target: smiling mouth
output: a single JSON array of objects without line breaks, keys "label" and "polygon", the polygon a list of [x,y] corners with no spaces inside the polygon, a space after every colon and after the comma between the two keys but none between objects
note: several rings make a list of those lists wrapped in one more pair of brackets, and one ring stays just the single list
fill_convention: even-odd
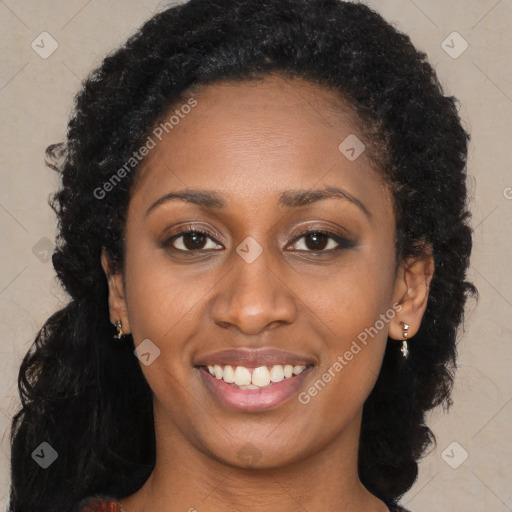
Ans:
[{"label": "smiling mouth", "polygon": [[313,366],[313,364],[301,365],[279,365],[252,367],[225,365],[215,365],[199,366],[207,371],[214,377],[235,388],[246,390],[252,390],[263,389],[271,387],[275,384],[291,379],[301,374],[308,368]]}]

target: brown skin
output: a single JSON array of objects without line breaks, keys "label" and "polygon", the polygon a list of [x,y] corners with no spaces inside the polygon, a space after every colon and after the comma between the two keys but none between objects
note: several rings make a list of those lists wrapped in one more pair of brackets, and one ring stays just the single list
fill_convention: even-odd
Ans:
[{"label": "brown skin", "polygon": [[[365,152],[352,163],[337,148],[351,132],[364,139],[358,118],[334,92],[304,81],[273,76],[253,83],[224,83],[207,86],[193,94],[199,104],[148,154],[132,195],[127,218],[125,275],[110,272],[105,253],[101,261],[109,280],[110,321],[121,320],[123,331],[132,333],[135,345],[149,337],[162,353],[150,366],[140,365],[154,394],[157,452],[156,468],[140,490],[120,501],[126,512],[158,511],[259,511],[278,510],[283,512],[336,510],[387,512],[387,506],[364,488],[357,475],[357,455],[362,409],[379,373],[387,338],[402,340],[403,321],[410,325],[409,339],[417,332],[428,300],[428,289],[434,268],[431,256],[395,266],[395,222],[391,195]],[[261,412],[244,413],[224,407],[205,387],[193,363],[198,358],[226,348],[273,347],[312,357],[317,364],[300,391],[305,391],[324,374],[365,328],[373,326],[380,315],[399,303],[402,310],[305,406],[294,395],[277,407]],[[292,189],[320,189],[327,185],[343,188],[367,207],[369,215],[347,199],[331,198],[292,208],[277,205],[281,191]],[[166,193],[187,188],[218,191],[228,198],[225,209],[209,209],[183,201],[167,201],[144,216],[150,205]],[[189,222],[212,233],[210,238],[199,239],[200,256],[185,254],[178,249],[192,248],[194,240],[181,237],[166,248],[158,245]],[[330,252],[338,244],[332,238],[320,238],[319,247],[303,232],[323,228],[354,241],[354,246]],[[236,253],[236,247],[249,235],[263,247],[263,253],[250,265]],[[236,453],[251,443],[261,456],[251,468]]]}]

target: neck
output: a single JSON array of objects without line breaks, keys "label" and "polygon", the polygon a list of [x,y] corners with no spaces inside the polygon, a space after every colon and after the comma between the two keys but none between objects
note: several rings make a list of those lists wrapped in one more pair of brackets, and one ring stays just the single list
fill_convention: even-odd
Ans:
[{"label": "neck", "polygon": [[386,505],[366,490],[359,480],[357,468],[357,454],[361,415],[354,419],[338,437],[320,449],[316,448],[312,455],[303,457],[298,461],[276,467],[244,468],[228,464],[206,453],[163,421],[162,415],[155,406],[156,460],[154,470],[141,489],[120,501],[125,512],[148,512],[154,510],[165,512],[183,511],[194,512],[222,512],[240,510],[255,512],[266,512],[273,509],[282,512],[295,512],[300,508],[313,512],[331,510],[342,512],[388,512]]}]

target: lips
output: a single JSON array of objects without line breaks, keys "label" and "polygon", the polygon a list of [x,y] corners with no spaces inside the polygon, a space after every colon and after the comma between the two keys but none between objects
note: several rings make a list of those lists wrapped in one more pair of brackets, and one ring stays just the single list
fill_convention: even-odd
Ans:
[{"label": "lips", "polygon": [[[310,356],[288,352],[272,348],[261,348],[259,349],[231,349],[213,353],[197,358],[194,366],[199,369],[198,374],[208,390],[218,400],[220,404],[246,412],[252,412],[261,411],[273,408],[287,401],[303,386],[316,365],[316,360]],[[247,384],[252,379],[257,381],[259,385],[253,383]],[[223,373],[228,369],[229,377]]]},{"label": "lips", "polygon": [[231,409],[236,409],[242,412],[262,412],[283,405],[291,400],[294,395],[299,392],[301,388],[305,386],[313,370],[313,366],[308,366],[299,374],[283,380],[277,383],[272,383],[267,387],[255,389],[244,389],[236,387],[223,381],[210,374],[205,367],[199,366],[198,371],[199,377],[212,397],[216,399],[217,403],[222,406]]},{"label": "lips", "polygon": [[230,349],[217,352],[198,358],[195,362],[195,366],[213,366],[218,365],[223,366],[227,365],[236,366],[243,366],[249,368],[256,368],[262,366],[286,365],[299,366],[315,365],[315,359],[309,356],[292,353],[272,348],[266,349],[262,348],[260,349]]}]

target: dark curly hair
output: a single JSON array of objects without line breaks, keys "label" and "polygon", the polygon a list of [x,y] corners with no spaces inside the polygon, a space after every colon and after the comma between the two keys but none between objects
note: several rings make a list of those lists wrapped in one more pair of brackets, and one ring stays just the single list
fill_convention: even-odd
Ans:
[{"label": "dark curly hair", "polygon": [[[116,270],[124,269],[123,231],[137,167],[116,185],[116,190],[99,201],[94,192],[140,148],[153,128],[195,87],[226,80],[242,81],[277,74],[301,78],[336,91],[350,103],[375,141],[382,174],[394,197],[397,261],[424,254],[427,246],[432,250],[435,266],[427,308],[407,361],[388,343],[380,375],[364,406],[359,455],[359,477],[368,490],[387,503],[395,503],[412,486],[417,476],[417,462],[435,438],[425,423],[425,412],[438,405],[449,407],[456,359],[456,335],[463,318],[465,302],[477,290],[466,278],[472,244],[466,185],[467,134],[458,115],[456,98],[446,96],[425,54],[416,50],[409,39],[365,5],[337,0],[193,0],[157,13],[86,78],[76,97],[65,142],[47,147],[47,164],[61,173],[62,187],[49,200],[58,217],[58,237],[52,263],[71,301],[47,320],[23,360],[17,380],[22,404],[12,423],[10,511],[15,512],[64,512],[86,496],[101,493],[122,498],[138,490],[150,475],[155,462],[155,438],[152,409],[152,393],[133,352],[133,339],[125,347],[112,343],[113,327],[109,321],[107,281],[99,260],[104,247]],[[34,463],[30,454],[44,440],[58,451],[58,461],[45,470]]]}]

